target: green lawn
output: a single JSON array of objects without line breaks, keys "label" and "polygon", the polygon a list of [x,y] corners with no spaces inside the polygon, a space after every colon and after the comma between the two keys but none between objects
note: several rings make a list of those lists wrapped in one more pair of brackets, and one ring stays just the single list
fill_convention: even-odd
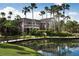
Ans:
[{"label": "green lawn", "polygon": [[4,44],[0,44],[0,56],[37,56],[41,55],[34,50],[27,47],[20,46],[11,44],[4,43],[6,44],[2,43]]}]

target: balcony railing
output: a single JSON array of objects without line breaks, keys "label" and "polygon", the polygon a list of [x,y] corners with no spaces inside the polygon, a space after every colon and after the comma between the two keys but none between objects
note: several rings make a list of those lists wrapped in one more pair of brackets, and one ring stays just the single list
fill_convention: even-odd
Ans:
[{"label": "balcony railing", "polygon": [[27,28],[39,28],[39,25],[37,24],[25,24],[24,27]]}]

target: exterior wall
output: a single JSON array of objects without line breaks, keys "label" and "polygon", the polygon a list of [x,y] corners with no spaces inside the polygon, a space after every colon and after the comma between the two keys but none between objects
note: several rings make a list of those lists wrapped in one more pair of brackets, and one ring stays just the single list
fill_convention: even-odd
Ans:
[{"label": "exterior wall", "polygon": [[[26,18],[21,18],[20,21],[20,27],[22,31],[23,32],[28,30],[25,29],[29,29],[34,28],[43,30],[47,29],[51,29],[52,27],[53,20],[52,22],[53,18],[44,19],[38,20],[34,20]],[[35,22],[34,24],[32,23]]]},{"label": "exterior wall", "polygon": [[43,29],[52,29],[53,27],[53,25],[52,25],[54,21],[53,22],[53,18],[48,18],[46,19],[41,19],[41,24],[43,25],[41,25]]}]

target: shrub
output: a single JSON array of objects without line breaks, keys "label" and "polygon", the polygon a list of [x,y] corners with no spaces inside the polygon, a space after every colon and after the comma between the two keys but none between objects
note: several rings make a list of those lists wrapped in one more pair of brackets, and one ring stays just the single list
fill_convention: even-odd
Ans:
[{"label": "shrub", "polygon": [[31,31],[31,35],[39,36],[43,36],[45,34],[42,34],[46,31],[39,30],[35,30],[35,29]]},{"label": "shrub", "polygon": [[56,32],[50,31],[46,31],[47,35],[50,36],[72,36],[72,34],[68,33]]},{"label": "shrub", "polygon": [[44,31],[46,30],[37,30],[35,29],[30,32],[32,34],[30,35],[39,36],[44,36],[44,33],[48,34],[46,35],[49,36],[72,36],[72,34],[68,33],[56,32],[54,32],[50,30]]}]

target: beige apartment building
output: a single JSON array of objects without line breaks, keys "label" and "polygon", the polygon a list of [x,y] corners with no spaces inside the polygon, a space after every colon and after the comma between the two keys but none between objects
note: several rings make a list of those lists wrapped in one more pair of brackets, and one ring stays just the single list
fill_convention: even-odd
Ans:
[{"label": "beige apartment building", "polygon": [[34,19],[22,18],[21,18],[19,22],[20,22],[20,28],[22,31],[26,31],[33,28],[43,30],[48,29],[52,29],[53,27],[53,21],[54,23],[53,18],[41,19],[40,20]]}]

